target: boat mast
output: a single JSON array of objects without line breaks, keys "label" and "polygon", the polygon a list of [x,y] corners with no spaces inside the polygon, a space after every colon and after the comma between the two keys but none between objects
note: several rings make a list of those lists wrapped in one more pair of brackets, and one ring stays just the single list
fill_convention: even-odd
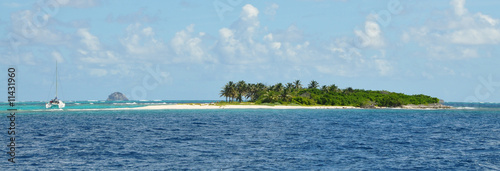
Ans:
[{"label": "boat mast", "polygon": [[56,94],[55,99],[57,99],[58,93],[58,79],[57,81],[58,76],[57,65],[57,59],[56,61]]}]

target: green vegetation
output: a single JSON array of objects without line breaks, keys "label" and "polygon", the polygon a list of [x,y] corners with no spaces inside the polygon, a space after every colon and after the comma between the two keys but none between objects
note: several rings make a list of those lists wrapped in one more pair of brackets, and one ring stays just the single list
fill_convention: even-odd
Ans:
[{"label": "green vegetation", "polygon": [[440,99],[424,95],[406,95],[401,93],[397,93],[385,91],[378,91],[348,88],[344,89],[340,89],[334,84],[328,86],[326,85],[320,86],[319,83],[313,80],[308,84],[307,88],[302,87],[301,81],[297,80],[292,83],[283,84],[279,83],[269,86],[262,83],[248,83],[241,81],[235,83],[231,81],[224,86],[220,92],[221,97],[225,97],[226,101],[220,103],[229,104],[240,104],[244,101],[249,101],[250,104],[279,105],[317,105],[340,106],[373,107],[394,107],[411,104],[416,105],[438,103]]}]

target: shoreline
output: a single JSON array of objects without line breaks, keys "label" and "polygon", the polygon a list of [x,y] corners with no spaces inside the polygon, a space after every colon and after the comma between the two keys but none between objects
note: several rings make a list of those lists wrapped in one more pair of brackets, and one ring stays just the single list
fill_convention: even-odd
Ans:
[{"label": "shoreline", "polygon": [[[366,109],[370,110],[383,109],[392,109],[415,110],[452,110],[457,108],[440,104],[418,105],[407,105],[396,107],[376,107],[366,108],[350,106],[295,106],[277,105],[273,106],[267,105],[253,105],[255,104],[247,105],[230,104],[228,105],[216,105],[212,103],[190,104],[181,104],[159,104],[149,105],[138,107],[109,108],[101,108],[79,109],[62,109],[44,110],[46,109],[34,110],[40,112],[47,111],[51,111],[55,112],[60,111],[105,111],[136,110],[212,110],[235,109],[274,109],[278,110],[295,109],[307,109],[311,110],[318,109]],[[19,110],[20,113],[25,112],[31,112],[29,111]],[[0,113],[6,112],[8,111],[0,111]]]},{"label": "shoreline", "polygon": [[178,109],[403,109],[416,110],[439,109],[454,109],[453,107],[440,104],[418,105],[405,105],[398,107],[380,107],[366,108],[350,106],[295,106],[277,105],[273,106],[263,105],[216,105],[205,103],[207,104],[186,104],[164,105],[150,105],[141,107],[131,108],[125,108],[123,109],[138,110],[155,110]]},{"label": "shoreline", "polygon": [[201,104],[197,105],[189,104],[177,104],[173,105],[152,105],[141,107],[132,108],[128,108],[126,109],[135,110],[154,110],[177,109],[360,109],[362,108],[351,106],[290,106],[278,105],[274,106],[262,105],[225,105],[217,106],[219,105]]}]

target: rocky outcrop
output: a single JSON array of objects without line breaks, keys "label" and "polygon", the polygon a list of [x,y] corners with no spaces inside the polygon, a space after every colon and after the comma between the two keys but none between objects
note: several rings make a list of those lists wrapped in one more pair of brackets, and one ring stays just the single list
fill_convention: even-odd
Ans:
[{"label": "rocky outcrop", "polygon": [[119,92],[115,92],[111,94],[108,97],[107,101],[128,101],[128,98],[123,94]]},{"label": "rocky outcrop", "polygon": [[405,105],[401,106],[401,108],[406,109],[449,109],[453,108],[451,106],[447,106],[439,103],[432,103],[434,104],[420,105],[412,105],[414,104]]}]

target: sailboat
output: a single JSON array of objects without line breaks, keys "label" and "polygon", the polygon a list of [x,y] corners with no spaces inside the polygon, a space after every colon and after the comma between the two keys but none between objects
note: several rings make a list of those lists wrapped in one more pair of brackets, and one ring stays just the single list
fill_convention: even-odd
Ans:
[{"label": "sailboat", "polygon": [[46,103],[46,108],[52,108],[59,107],[57,108],[61,109],[65,107],[65,103],[58,99],[58,79],[57,64],[57,60],[56,62],[56,91],[55,98],[51,100],[49,101],[51,102]]}]

